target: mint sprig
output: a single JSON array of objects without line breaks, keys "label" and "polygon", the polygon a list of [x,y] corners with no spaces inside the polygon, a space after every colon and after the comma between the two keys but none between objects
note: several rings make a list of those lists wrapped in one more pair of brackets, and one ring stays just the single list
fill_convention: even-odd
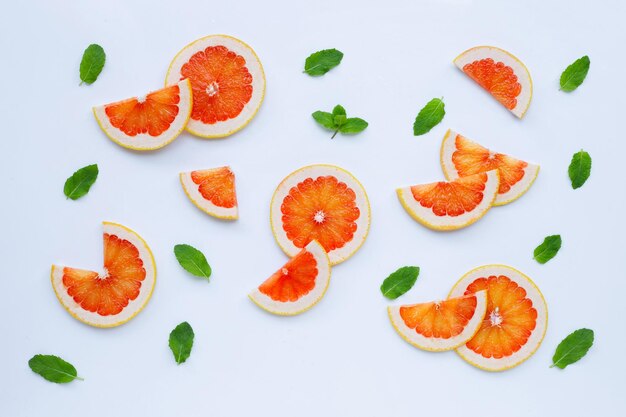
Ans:
[{"label": "mint sprig", "polygon": [[51,355],[43,355],[39,354],[34,356],[29,360],[28,364],[31,370],[50,382],[59,383],[68,383],[74,381],[75,379],[83,381],[83,378],[77,376],[76,367],[57,356]]},{"label": "mint sprig", "polygon": [[70,177],[65,182],[63,191],[67,198],[74,200],[86,195],[98,177],[99,171],[97,164],[92,164],[79,169]]},{"label": "mint sprig", "polygon": [[568,173],[571,183],[573,189],[577,189],[581,187],[586,182],[590,175],[592,163],[592,160],[589,154],[585,150],[581,150],[574,154],[568,168]]},{"label": "mint sprig", "polygon": [[585,55],[575,61],[564,70],[560,78],[560,91],[569,92],[576,90],[584,81],[588,73],[590,65],[590,61],[589,57]]},{"label": "mint sprig", "polygon": [[552,235],[546,237],[542,243],[534,250],[533,256],[535,260],[541,264],[544,264],[556,256],[562,245],[562,240],[560,235]]},{"label": "mint sprig", "polygon": [[583,328],[573,332],[564,339],[561,342],[557,347],[553,357],[553,362],[550,367],[556,367],[563,369],[572,364],[578,361],[585,356],[593,344],[594,340],[594,334],[593,330]]},{"label": "mint sprig", "polygon": [[320,76],[325,74],[333,68],[339,65],[342,59],[344,54],[340,51],[336,49],[329,49],[318,51],[310,55],[305,61],[304,72],[311,76]]},{"label": "mint sprig", "polygon": [[90,44],[85,50],[80,65],[80,75],[81,83],[91,84],[96,81],[104,66],[106,59],[106,55],[103,48],[97,44]]},{"label": "mint sprig", "polygon": [[204,278],[209,282],[212,271],[204,254],[197,249],[187,244],[177,244],[174,248],[174,253],[180,265],[187,271],[195,276]]},{"label": "mint sprig", "polygon": [[312,112],[312,116],[317,123],[329,130],[335,131],[331,137],[332,140],[338,133],[347,134],[355,134],[364,130],[368,127],[368,123],[364,120],[358,117],[348,118],[345,109],[340,105],[336,105],[332,111],[332,113],[320,111]]},{"label": "mint sprig", "polygon": [[427,133],[435,126],[440,123],[445,115],[445,105],[441,98],[434,98],[426,104],[420,111],[415,119],[413,127],[414,135],[417,136]]},{"label": "mint sprig", "polygon": [[388,276],[383,282],[380,288],[382,294],[387,298],[392,300],[397,298],[411,289],[417,280],[419,274],[420,268],[416,266],[407,266],[400,268]]},{"label": "mint sprig", "polygon": [[169,338],[169,346],[174,356],[174,358],[177,364],[183,363],[189,358],[193,345],[195,335],[191,326],[186,322],[182,322],[171,331]]}]

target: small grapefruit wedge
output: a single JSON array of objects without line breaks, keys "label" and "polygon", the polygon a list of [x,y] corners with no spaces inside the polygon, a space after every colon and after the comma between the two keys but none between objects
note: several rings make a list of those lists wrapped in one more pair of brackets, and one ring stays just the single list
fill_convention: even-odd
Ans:
[{"label": "small grapefruit wedge", "polygon": [[482,218],[491,207],[496,197],[499,186],[499,175],[497,169],[460,178],[447,182],[443,181],[406,187],[397,189],[398,198],[405,209],[416,221],[429,228],[436,230],[456,230],[470,225]]},{"label": "small grapefruit wedge", "polygon": [[192,102],[191,84],[186,79],[167,87],[150,93],[144,96],[132,98],[100,106],[94,107],[93,112],[102,130],[112,141],[125,148],[141,151],[158,149],[172,142],[184,129],[191,114]]},{"label": "small grapefruit wedge", "polygon": [[486,291],[479,291],[475,293],[441,301],[388,307],[388,314],[394,328],[404,340],[416,347],[429,351],[443,351],[452,350],[464,344],[472,339],[481,326],[486,313],[487,303],[487,296]]},{"label": "small grapefruit wedge", "polygon": [[450,293],[450,297],[457,297],[476,293],[487,289],[487,312],[481,327],[473,338],[464,345],[457,348],[457,353],[469,363],[479,368],[490,371],[502,371],[518,365],[530,357],[539,347],[545,335],[548,317],[547,306],[543,296],[536,285],[524,274],[510,267],[502,265],[486,265],[470,271],[457,282]]},{"label": "small grapefruit wedge", "polygon": [[447,179],[452,180],[462,177],[496,169],[499,171],[500,179],[499,190],[493,205],[499,206],[507,204],[517,199],[527,191],[536,179],[540,169],[539,165],[529,163],[504,154],[494,152],[449,129],[443,140],[441,148],[441,166]]},{"label": "small grapefruit wedge", "polygon": [[252,301],[264,310],[277,315],[297,315],[313,307],[324,295],[330,282],[331,268],[329,259],[323,247],[317,241],[312,241],[265,281],[254,291],[248,296]]},{"label": "small grapefruit wedge", "polygon": [[508,52],[499,48],[491,46],[479,46],[467,50],[459,55],[454,61],[455,65],[487,91],[518,118],[522,118],[528,109],[532,96],[532,80],[529,72],[525,65],[517,58]]},{"label": "small grapefruit wedge", "polygon": [[235,176],[230,167],[224,167],[180,173],[180,181],[186,194],[193,203],[203,211],[212,216],[220,219],[233,220],[238,218],[238,210],[235,183]]},{"label": "small grapefruit wedge", "polygon": [[244,42],[226,35],[212,35],[197,40],[188,45],[177,54],[171,63],[166,78],[166,85],[172,85],[183,79],[190,79],[194,99],[191,117],[187,125],[187,130],[194,135],[206,138],[218,138],[230,135],[245,127],[256,114],[263,100],[265,91],[265,77],[261,63],[254,51]]},{"label": "small grapefruit wedge", "polygon": [[286,254],[293,256],[313,240],[319,242],[328,254],[332,265],[336,265],[352,256],[364,242],[368,233],[370,221],[370,206],[365,190],[355,177],[345,170],[337,166],[320,164],[303,167],[287,176],[276,189],[271,202],[270,215],[271,226],[277,242]]},{"label": "small grapefruit wedge", "polygon": [[114,327],[127,322],[140,312],[150,299],[156,280],[156,267],[152,253],[145,241],[135,232],[124,226],[109,222],[103,222],[104,230],[104,268],[101,273],[68,267],[53,265],[51,272],[52,286],[59,301],[72,316],[84,323],[97,327]]}]

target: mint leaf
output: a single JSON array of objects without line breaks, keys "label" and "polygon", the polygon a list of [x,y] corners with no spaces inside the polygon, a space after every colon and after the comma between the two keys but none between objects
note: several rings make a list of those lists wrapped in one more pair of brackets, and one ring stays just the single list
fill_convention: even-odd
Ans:
[{"label": "mint leaf", "polygon": [[411,289],[417,280],[419,274],[420,268],[416,266],[407,266],[400,268],[388,276],[383,282],[380,288],[383,295],[387,298],[392,300],[397,298]]},{"label": "mint leaf", "polygon": [[344,107],[340,105],[336,105],[333,109],[332,114],[335,116],[341,115],[346,116],[346,112]]},{"label": "mint leaf", "polygon": [[562,244],[562,240],[560,235],[552,235],[546,237],[543,242],[534,250],[534,259],[541,264],[544,264],[554,257],[560,249]]},{"label": "mint leaf", "polygon": [[347,118],[345,123],[340,126],[339,131],[344,134],[351,134],[358,133],[364,130],[368,127],[368,123],[364,120],[359,118]]},{"label": "mint leaf", "polygon": [[589,154],[583,150],[573,155],[571,162],[568,169],[569,178],[570,178],[573,189],[580,188],[586,181],[590,175],[592,160]]},{"label": "mint leaf", "polygon": [[344,54],[336,49],[328,49],[316,52],[312,54],[306,59],[305,64],[304,71],[311,76],[320,76],[325,74],[330,70],[340,64]]},{"label": "mint leaf", "polygon": [[553,359],[553,364],[549,367],[556,367],[563,369],[584,357],[593,344],[594,340],[594,334],[593,330],[583,328],[573,332],[564,339],[561,342],[557,347]]},{"label": "mint leaf", "polygon": [[566,92],[571,92],[578,88],[584,81],[588,73],[590,65],[590,58],[586,55],[575,61],[564,70],[560,78],[560,90]]},{"label": "mint leaf", "polygon": [[59,357],[52,355],[43,355],[39,354],[34,356],[29,360],[28,364],[31,370],[51,382],[58,383],[69,383],[76,379],[83,381],[83,378],[77,376],[77,372],[74,366]]},{"label": "mint leaf", "polygon": [[334,125],[335,127],[339,127],[345,123],[347,119],[346,112],[343,106],[339,105],[336,105],[333,109],[332,113],[333,115],[333,119]]},{"label": "mint leaf", "polygon": [[344,107],[340,105],[336,105],[333,109],[331,113],[320,111],[312,112],[312,117],[321,125],[327,129],[335,131],[334,132],[330,139],[335,137],[339,132],[347,134],[352,134],[361,132],[369,125],[365,120],[358,118],[348,118]]},{"label": "mint leaf", "polygon": [[330,130],[334,130],[335,129],[334,118],[333,114],[327,112],[317,111],[312,114],[313,118],[320,124]]},{"label": "mint leaf", "polygon": [[435,126],[441,122],[445,114],[445,104],[440,98],[435,98],[430,101],[421,109],[416,118],[413,127],[414,135],[417,136],[427,133]]},{"label": "mint leaf", "polygon": [[185,270],[194,275],[200,277],[205,278],[210,282],[211,269],[204,254],[196,248],[186,244],[179,244],[174,247],[175,255],[179,263]]},{"label": "mint leaf", "polygon": [[189,357],[193,346],[194,336],[195,336],[192,327],[186,322],[182,322],[171,331],[169,338],[169,346],[174,356],[174,358],[177,364],[184,363]]},{"label": "mint leaf", "polygon": [[86,195],[96,180],[99,173],[97,164],[92,164],[79,169],[70,177],[66,181],[64,185],[64,193],[67,198],[74,200]]},{"label": "mint leaf", "polygon": [[106,55],[102,47],[96,44],[90,44],[85,50],[80,65],[80,75],[81,83],[91,84],[96,81],[104,66],[106,59]]}]

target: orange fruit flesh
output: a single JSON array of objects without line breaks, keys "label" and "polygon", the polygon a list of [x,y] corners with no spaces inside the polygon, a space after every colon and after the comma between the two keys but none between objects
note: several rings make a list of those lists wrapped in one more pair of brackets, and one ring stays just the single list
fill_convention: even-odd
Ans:
[{"label": "orange fruit flesh", "polygon": [[501,103],[510,110],[514,109],[517,105],[517,97],[521,92],[521,85],[518,81],[518,78],[511,67],[501,62],[496,62],[490,58],[479,60],[467,64],[463,67],[463,71],[481,86],[488,91]]},{"label": "orange fruit flesh", "polygon": [[352,239],[357,229],[356,221],[360,215],[360,211],[356,204],[356,194],[351,188],[333,176],[322,176],[315,179],[308,178],[291,188],[281,204],[282,226],[288,238],[297,248],[303,248],[313,240],[317,240],[327,252],[343,247]]},{"label": "orange fruit flesh", "polygon": [[449,299],[444,301],[418,304],[400,307],[400,315],[406,325],[425,337],[431,337],[447,339],[462,333],[465,327],[472,318],[476,310],[477,304],[477,300],[476,296],[466,296]]},{"label": "orange fruit flesh", "polygon": [[168,129],[179,113],[180,89],[178,85],[174,85],[151,93],[145,96],[145,99],[133,98],[110,104],[105,106],[105,112],[113,126],[122,131],[129,136],[134,136],[147,133],[151,136],[155,137],[160,135]]},{"label": "orange fruit flesh", "polygon": [[104,260],[105,274],[101,275],[95,272],[65,267],[63,271],[62,281],[69,295],[85,310],[105,316],[118,314],[133,300],[139,295],[141,285],[146,276],[146,272],[143,266],[143,262],[140,258],[138,249],[131,243],[114,235],[104,234]]},{"label": "orange fruit flesh", "polygon": [[470,349],[486,358],[494,358],[498,359],[512,355],[524,346],[536,326],[537,318],[537,311],[533,306],[532,301],[526,297],[526,291],[508,277],[501,275],[478,278],[469,285],[465,294],[470,294],[482,290],[487,290],[487,313],[478,333],[465,345]]},{"label": "orange fruit flesh", "polygon": [[191,118],[207,124],[212,124],[234,118],[239,115],[252,96],[253,89],[252,84],[253,78],[247,68],[245,59],[241,56],[223,46],[210,46],[205,49],[194,54],[181,68],[181,80],[187,78],[191,81],[193,96],[193,106]]},{"label": "orange fruit flesh", "polygon": [[198,189],[201,195],[206,199],[212,202],[215,206],[227,208],[235,207],[237,204],[234,173],[227,167],[214,169],[197,171],[190,172],[193,183],[200,185]]},{"label": "orange fruit flesh", "polygon": [[483,174],[470,177],[463,177],[451,182],[441,182],[412,186],[411,191],[415,200],[419,202],[421,206],[432,209],[433,213],[438,216],[449,216],[456,217],[472,210],[481,203],[484,197],[485,185],[488,179],[487,174]]},{"label": "orange fruit flesh", "polygon": [[318,274],[317,263],[313,254],[305,249],[295,256],[263,283],[259,287],[259,291],[276,301],[285,302],[294,302],[310,292],[315,286],[316,278]]}]

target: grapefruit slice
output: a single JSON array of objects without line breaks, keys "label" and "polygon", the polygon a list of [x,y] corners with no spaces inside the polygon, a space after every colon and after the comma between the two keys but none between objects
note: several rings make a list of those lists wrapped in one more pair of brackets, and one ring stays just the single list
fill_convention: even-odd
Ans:
[{"label": "grapefruit slice", "polygon": [[99,106],[93,108],[93,112],[100,127],[111,140],[119,145],[129,149],[141,151],[158,149],[172,142],[184,129],[191,114],[192,102],[191,84],[185,79],[170,86],[150,93],[144,96],[131,98],[117,102]]},{"label": "grapefruit slice", "polygon": [[252,301],[264,310],[277,315],[297,315],[313,307],[324,295],[329,285],[331,272],[330,261],[323,247],[317,241],[312,241],[265,281],[254,291],[248,296]]},{"label": "grapefruit slice", "polygon": [[275,191],[270,205],[270,220],[275,240],[287,255],[293,256],[313,240],[319,242],[328,254],[332,266],[340,263],[352,256],[362,245],[368,233],[370,221],[370,206],[365,190],[355,177],[345,170],[337,166],[320,164],[303,167],[288,175],[279,185]]},{"label": "grapefruit slice", "polygon": [[497,170],[490,171],[459,178],[448,182],[443,181],[406,187],[397,190],[398,197],[405,210],[417,221],[426,227],[436,230],[456,230],[470,225],[482,218],[491,207],[495,199],[499,186],[499,175]]},{"label": "grapefruit slice", "polygon": [[388,314],[394,328],[404,340],[416,347],[429,351],[445,351],[455,349],[472,339],[481,326],[486,312],[487,304],[487,296],[486,291],[477,291],[476,293],[448,299],[444,301],[423,303],[410,305],[392,306],[388,307]]},{"label": "grapefruit slice", "polygon": [[104,230],[104,268],[101,273],[68,267],[53,265],[51,272],[52,285],[57,297],[66,310],[75,318],[86,324],[97,327],[114,327],[127,322],[140,312],[146,305],[152,294],[156,280],[156,267],[152,253],[145,241],[135,232],[124,226],[109,222],[103,222]]},{"label": "grapefruit slice", "polygon": [[525,65],[517,58],[508,52],[499,48],[491,46],[479,46],[467,50],[459,55],[454,61],[455,65],[487,91],[518,118],[522,118],[528,109],[532,96],[532,80],[529,72]]},{"label": "grapefruit slice", "polygon": [[238,211],[235,184],[235,176],[230,167],[224,167],[180,173],[180,181],[185,192],[189,198],[198,208],[210,215],[222,219],[233,220],[238,218]]},{"label": "grapefruit slice", "polygon": [[450,293],[451,298],[475,293],[487,289],[487,312],[481,327],[473,338],[457,349],[457,353],[465,360],[475,366],[488,371],[499,371],[508,369],[520,364],[527,359],[538,349],[546,333],[548,316],[546,302],[536,285],[524,274],[510,267],[502,265],[486,265],[470,271],[457,282]]},{"label": "grapefruit slice", "polygon": [[445,176],[449,181],[457,178],[497,169],[500,176],[499,190],[493,205],[499,206],[510,203],[518,198],[528,190],[535,180],[539,172],[539,165],[529,163],[504,154],[493,152],[482,146],[449,129],[443,140],[441,148],[441,165]]},{"label": "grapefruit slice", "polygon": [[187,125],[187,130],[194,135],[207,138],[218,138],[230,135],[245,127],[256,114],[264,98],[265,86],[265,77],[261,63],[254,51],[244,42],[226,35],[212,35],[197,40],[188,45],[177,54],[171,63],[166,78],[166,85],[172,85],[186,78],[190,80],[194,99],[191,117]]}]

